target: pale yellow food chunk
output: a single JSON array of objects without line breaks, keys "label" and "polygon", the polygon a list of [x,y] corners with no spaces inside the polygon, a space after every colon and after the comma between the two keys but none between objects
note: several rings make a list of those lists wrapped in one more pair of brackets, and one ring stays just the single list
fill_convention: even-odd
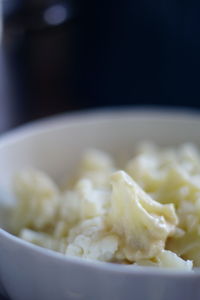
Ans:
[{"label": "pale yellow food chunk", "polygon": [[106,153],[102,151],[96,149],[92,149],[90,150],[89,150],[84,154],[80,164],[80,177],[78,178],[83,178],[91,180],[94,186],[98,188],[107,187],[107,189],[110,185],[109,178],[111,174],[115,169],[113,159]]},{"label": "pale yellow food chunk", "polygon": [[118,234],[123,245],[121,247],[126,259],[132,261],[136,261],[139,259],[155,257],[165,246],[165,242],[168,236],[173,233],[178,222],[178,221],[173,204],[163,205],[155,201],[141,189],[139,185],[135,182],[123,171],[119,171],[112,175],[112,184],[113,188],[111,202],[111,208],[108,217],[108,221],[112,227],[114,232]]},{"label": "pale yellow food chunk", "polygon": [[107,189],[99,188],[95,188],[93,182],[89,179],[82,178],[84,179],[79,180],[73,190],[69,190],[64,193],[61,197],[61,199],[58,214],[58,218],[59,222],[56,225],[54,233],[55,233],[55,236],[66,236],[69,230],[79,222],[83,220],[96,217],[101,216],[105,214],[110,201],[110,193]]},{"label": "pale yellow food chunk", "polygon": [[104,189],[98,189],[93,187],[92,181],[91,181],[87,179],[83,179],[78,183],[77,187],[77,191],[80,199],[79,208],[81,219],[85,219],[103,215],[106,211],[106,207],[109,205],[110,197],[110,192]]},{"label": "pale yellow food chunk", "polygon": [[154,260],[140,260],[135,263],[135,265],[142,266],[148,266],[155,267],[168,268],[172,269],[189,271],[192,270],[193,265],[191,260],[184,260],[178,256],[178,255],[173,252],[166,250],[164,250],[160,252]]},{"label": "pale yellow food chunk", "polygon": [[55,218],[59,202],[59,192],[54,182],[45,174],[37,170],[29,169],[17,174],[14,181],[14,189],[17,199],[17,204],[14,210],[12,224],[13,222],[13,231],[18,232],[21,228],[26,227],[30,227],[39,230],[48,226],[49,226],[55,222]]},{"label": "pale yellow food chunk", "polygon": [[80,223],[75,227],[70,230],[68,238],[68,244],[66,252],[66,255],[79,256],[87,259],[91,259],[105,261],[111,261],[114,259],[118,246],[118,239],[116,235],[107,232],[106,229],[104,220],[100,216],[92,219],[86,220]]},{"label": "pale yellow food chunk", "polygon": [[66,244],[66,239],[57,239],[48,234],[40,232],[38,232],[28,229],[24,228],[20,233],[20,237],[25,240],[27,241],[35,244],[42,247],[53,250],[58,252],[65,253],[67,242]]}]

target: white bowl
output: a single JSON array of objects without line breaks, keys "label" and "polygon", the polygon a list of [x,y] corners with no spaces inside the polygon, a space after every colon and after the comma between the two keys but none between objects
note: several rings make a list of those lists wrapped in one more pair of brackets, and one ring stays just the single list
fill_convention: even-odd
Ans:
[{"label": "white bowl", "polygon": [[[116,157],[122,159],[131,155],[132,150],[139,140],[151,140],[161,145],[175,145],[186,142],[193,142],[200,145],[200,115],[189,112],[131,109],[114,109],[64,115],[33,123],[6,134],[0,138],[0,195],[1,201],[5,207],[11,202],[12,197],[10,182],[13,173],[27,165],[35,166],[45,171],[58,181],[67,173],[74,169],[77,161],[83,150],[89,147],[95,147],[110,152]],[[1,290],[13,300],[56,300],[73,300],[77,299],[92,300],[127,300],[131,299],[138,300],[173,300],[200,299],[200,274],[198,270],[189,273],[172,270],[166,270],[150,268],[143,268],[90,261],[82,259],[66,257],[53,251],[47,250],[28,243],[10,234],[4,230],[0,228],[0,282]],[[6,227],[8,222],[5,211],[1,209],[2,213],[1,220],[2,227]]]}]

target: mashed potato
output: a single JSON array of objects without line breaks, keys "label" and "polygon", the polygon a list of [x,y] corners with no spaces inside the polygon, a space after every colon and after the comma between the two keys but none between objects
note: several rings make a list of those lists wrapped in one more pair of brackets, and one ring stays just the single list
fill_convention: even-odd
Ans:
[{"label": "mashed potato", "polygon": [[39,170],[29,169],[23,170],[16,174],[14,181],[14,189],[17,199],[13,214],[12,223],[13,233],[30,242],[62,253],[68,256],[77,256],[89,259],[126,264],[163,267],[191,270],[193,266],[200,266],[200,154],[197,148],[191,144],[187,144],[174,148],[166,148],[162,149],[152,144],[143,144],[138,149],[131,160],[124,166],[123,170],[119,170],[111,157],[107,154],[97,150],[90,150],[83,155],[78,172],[74,178],[68,182],[65,189],[61,191],[49,177]]}]

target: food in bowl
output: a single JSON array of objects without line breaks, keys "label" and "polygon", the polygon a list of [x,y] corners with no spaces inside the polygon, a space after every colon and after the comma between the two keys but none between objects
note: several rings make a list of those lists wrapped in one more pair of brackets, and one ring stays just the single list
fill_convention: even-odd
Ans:
[{"label": "food in bowl", "polygon": [[144,143],[136,151],[132,159],[125,164],[121,170],[114,162],[111,156],[99,150],[89,150],[83,155],[76,176],[72,176],[63,189],[59,188],[49,176],[38,170],[32,169],[23,170],[16,174],[14,181],[14,189],[17,200],[13,212],[12,224],[13,232],[23,239],[43,247],[51,249],[68,255],[109,262],[133,265],[153,266],[191,270],[193,266],[200,266],[199,252],[200,248],[200,154],[196,146],[191,144],[185,144],[175,148],[160,148],[154,144]]}]

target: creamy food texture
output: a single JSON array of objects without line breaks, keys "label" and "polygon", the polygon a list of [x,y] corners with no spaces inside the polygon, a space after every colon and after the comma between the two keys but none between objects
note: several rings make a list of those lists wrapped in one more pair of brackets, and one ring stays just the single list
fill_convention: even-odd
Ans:
[{"label": "creamy food texture", "polygon": [[191,144],[185,144],[175,148],[160,148],[154,144],[146,143],[139,147],[131,160],[124,166],[123,170],[119,170],[110,155],[98,150],[89,150],[84,154],[80,163],[80,167],[75,177],[68,181],[64,190],[59,189],[57,185],[47,175],[40,171],[32,169],[21,170],[14,178],[14,189],[17,200],[13,213],[12,224],[13,232],[22,238],[37,245],[57,251],[69,256],[74,256],[103,261],[144,266],[152,266],[190,270],[195,266],[200,266],[200,154],[197,148]]}]

